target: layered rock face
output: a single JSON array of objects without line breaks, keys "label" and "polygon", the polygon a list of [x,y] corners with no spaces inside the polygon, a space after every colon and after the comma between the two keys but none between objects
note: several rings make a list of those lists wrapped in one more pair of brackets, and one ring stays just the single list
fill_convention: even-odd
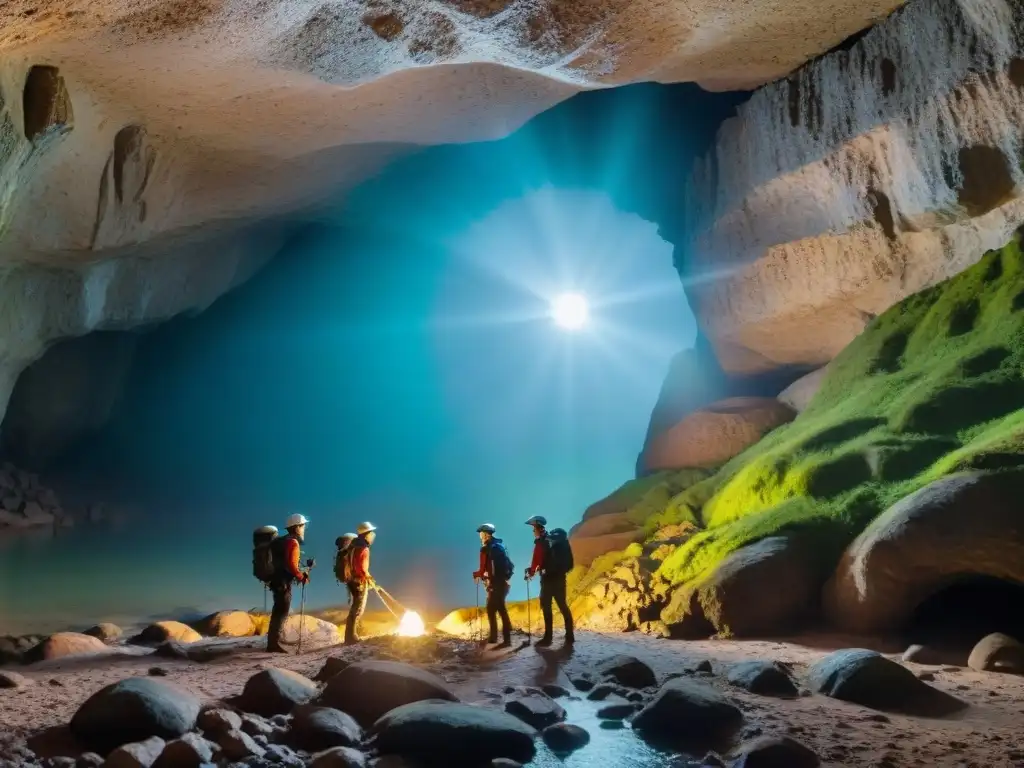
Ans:
[{"label": "layered rock face", "polygon": [[682,265],[690,301],[725,370],[745,374],[790,365],[820,366],[829,361],[876,316],[906,296],[960,272],[988,249],[1001,247],[1023,218],[1020,126],[1024,116],[1024,7],[1008,0],[917,0],[872,30],[848,50],[828,54],[787,78],[760,89],[720,131],[715,152],[698,166],[688,200],[697,224]]}]

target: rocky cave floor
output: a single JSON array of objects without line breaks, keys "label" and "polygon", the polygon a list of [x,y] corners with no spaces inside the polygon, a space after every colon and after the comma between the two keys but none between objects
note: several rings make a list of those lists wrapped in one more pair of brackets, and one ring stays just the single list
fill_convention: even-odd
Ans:
[{"label": "rocky cave floor", "polygon": [[[815,668],[831,655],[834,672],[850,661],[836,663],[836,649],[864,647],[852,638],[821,634],[779,641],[676,641],[634,633],[616,635],[584,632],[572,651],[526,647],[510,653],[478,652],[473,642],[440,635],[417,638],[376,637],[353,649],[334,646],[296,655],[270,655],[256,648],[263,638],[234,641],[236,651],[205,663],[146,654],[56,660],[0,669],[0,681],[14,686],[0,691],[0,765],[83,765],[89,762],[73,744],[67,725],[85,700],[103,687],[134,676],[175,684],[197,696],[204,709],[225,707],[248,712],[240,696],[248,679],[274,666],[321,682],[350,662],[377,659],[411,661],[437,674],[460,700],[496,710],[525,695],[527,713],[540,727],[553,720],[558,706],[537,690],[533,696],[523,686],[540,688],[556,697],[566,712],[565,721],[584,727],[591,741],[568,756],[552,754],[542,740],[531,765],[701,766],[811,766],[819,762],[789,742],[764,742],[765,738],[788,737],[807,747],[827,766],[1024,766],[1024,676],[978,672],[959,666],[931,666],[901,661],[899,654],[885,656],[889,669],[859,671],[853,698],[875,698],[874,709],[812,692]],[[710,686],[743,714],[727,741],[709,756],[707,747],[657,752],[643,742],[633,727],[639,708],[665,706],[673,724],[715,717],[714,708],[666,695],[666,688],[678,683]],[[254,738],[232,746],[233,762],[222,758],[228,751],[206,712],[198,717],[205,736],[224,747],[221,763],[242,766],[312,763],[321,767],[355,765],[339,754],[314,759],[307,753],[267,748],[275,743],[294,744],[298,726],[287,717],[247,720],[243,729]],[[911,686],[926,684],[967,704],[961,711],[940,718],[898,714],[884,704],[899,697],[906,669]],[[641,661],[639,681],[635,664],[618,680],[636,687],[600,684],[609,659],[625,654]],[[158,752],[110,758],[106,764],[152,766]],[[367,762],[379,766],[418,765],[389,757]],[[742,758],[751,744],[761,744],[761,759]],[[787,688],[784,677],[796,684],[789,697],[774,696]],[[741,662],[765,662],[737,674]],[[185,765],[163,758],[156,765]],[[644,683],[644,664],[654,673]]]}]

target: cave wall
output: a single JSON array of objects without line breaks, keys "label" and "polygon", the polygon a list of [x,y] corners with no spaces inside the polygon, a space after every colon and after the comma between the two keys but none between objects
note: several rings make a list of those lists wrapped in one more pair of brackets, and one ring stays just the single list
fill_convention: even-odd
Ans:
[{"label": "cave wall", "polygon": [[1021,124],[1024,119],[1024,5],[1018,0],[914,0],[847,48],[817,59],[789,77],[759,89],[719,131],[714,150],[697,164],[686,200],[696,222],[691,238],[679,249],[680,268],[694,310],[723,367],[730,373],[747,374],[791,365],[818,366],[828,362],[876,316],[906,296],[960,272],[990,248],[1001,247],[1024,218]]}]

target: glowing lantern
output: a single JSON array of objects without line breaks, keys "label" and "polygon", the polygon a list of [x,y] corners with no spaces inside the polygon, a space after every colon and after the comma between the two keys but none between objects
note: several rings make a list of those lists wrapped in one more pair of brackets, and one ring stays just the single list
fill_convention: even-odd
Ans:
[{"label": "glowing lantern", "polygon": [[424,622],[418,613],[411,611],[406,611],[398,624],[397,635],[407,637],[418,637],[426,634],[426,630]]}]

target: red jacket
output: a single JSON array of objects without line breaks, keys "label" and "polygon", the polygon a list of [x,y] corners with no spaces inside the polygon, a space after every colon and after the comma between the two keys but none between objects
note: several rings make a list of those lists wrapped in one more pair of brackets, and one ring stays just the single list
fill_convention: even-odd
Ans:
[{"label": "red jacket", "polygon": [[369,571],[370,557],[370,547],[366,542],[357,540],[352,543],[353,550],[351,556],[352,573],[355,580],[361,583],[365,583],[371,579]]},{"label": "red jacket", "polygon": [[308,578],[304,572],[300,569],[300,547],[298,541],[293,538],[286,538],[284,542],[285,570],[295,579],[300,582],[304,581]]},{"label": "red jacket", "polygon": [[542,570],[547,549],[545,537],[536,537],[534,546],[531,564],[529,568],[529,572],[531,576],[535,576],[538,572]]}]

